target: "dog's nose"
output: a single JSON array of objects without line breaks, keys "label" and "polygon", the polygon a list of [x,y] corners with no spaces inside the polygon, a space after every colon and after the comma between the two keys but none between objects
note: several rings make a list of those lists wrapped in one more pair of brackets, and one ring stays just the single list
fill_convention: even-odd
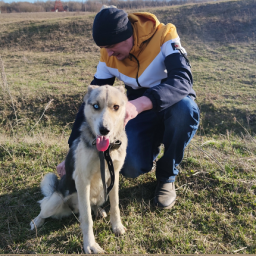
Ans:
[{"label": "dog's nose", "polygon": [[102,135],[106,135],[110,132],[106,127],[102,126],[101,126],[99,130],[101,134]]}]

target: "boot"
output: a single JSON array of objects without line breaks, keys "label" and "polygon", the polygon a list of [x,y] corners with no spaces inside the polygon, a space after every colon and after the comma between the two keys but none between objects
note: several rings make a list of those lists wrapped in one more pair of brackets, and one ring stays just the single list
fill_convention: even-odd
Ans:
[{"label": "boot", "polygon": [[155,192],[155,205],[160,208],[163,209],[170,209],[175,203],[176,198],[176,194],[174,182],[170,183],[165,183],[158,181],[157,182],[157,186]]}]

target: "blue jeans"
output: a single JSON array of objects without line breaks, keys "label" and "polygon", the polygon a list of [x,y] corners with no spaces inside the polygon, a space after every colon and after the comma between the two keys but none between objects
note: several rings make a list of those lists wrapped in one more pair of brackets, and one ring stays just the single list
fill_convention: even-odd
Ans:
[{"label": "blue jeans", "polygon": [[159,148],[161,144],[164,144],[164,155],[157,161],[156,170],[156,179],[165,182],[174,182],[178,171],[177,167],[182,160],[185,148],[198,130],[200,113],[197,105],[191,97],[187,96],[177,103],[166,109],[160,112],[155,112],[151,110],[140,113],[137,117],[129,121],[126,126],[126,130],[128,138],[128,143],[127,154],[124,165],[121,172],[125,177],[135,178],[142,174],[151,171],[153,163],[159,153]]}]

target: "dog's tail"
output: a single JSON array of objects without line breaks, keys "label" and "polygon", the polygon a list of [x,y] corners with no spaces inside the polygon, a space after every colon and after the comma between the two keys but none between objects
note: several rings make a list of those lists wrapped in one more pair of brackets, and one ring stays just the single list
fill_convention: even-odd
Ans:
[{"label": "dog's tail", "polygon": [[41,186],[40,184],[42,194],[46,197],[48,197],[52,195],[57,189],[59,181],[57,177],[54,173],[49,173],[47,174],[46,174],[41,182]]}]

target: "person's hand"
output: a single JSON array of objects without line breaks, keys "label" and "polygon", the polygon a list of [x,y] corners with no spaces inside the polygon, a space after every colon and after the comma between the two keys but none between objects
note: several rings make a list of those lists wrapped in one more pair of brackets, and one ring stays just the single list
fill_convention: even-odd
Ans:
[{"label": "person's hand", "polygon": [[128,101],[126,107],[126,114],[124,123],[124,127],[128,122],[128,121],[134,118],[139,114],[137,109],[135,105],[131,102],[133,101]]},{"label": "person's hand", "polygon": [[128,121],[134,118],[140,113],[146,110],[152,109],[153,105],[150,99],[145,96],[143,96],[131,101],[129,101],[127,102],[126,109],[126,114],[124,122],[124,127],[128,122]]},{"label": "person's hand", "polygon": [[56,169],[57,169],[57,172],[60,177],[64,176],[66,174],[65,167],[65,160],[59,164]]}]

